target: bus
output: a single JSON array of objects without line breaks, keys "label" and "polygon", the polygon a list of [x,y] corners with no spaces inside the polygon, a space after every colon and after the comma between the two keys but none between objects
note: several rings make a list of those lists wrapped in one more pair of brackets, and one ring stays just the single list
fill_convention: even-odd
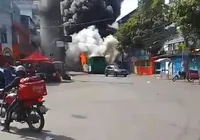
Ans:
[{"label": "bus", "polygon": [[90,57],[88,60],[88,65],[89,71],[88,69],[89,73],[96,74],[104,74],[105,69],[107,65],[106,58],[103,56],[92,56],[94,57]]}]

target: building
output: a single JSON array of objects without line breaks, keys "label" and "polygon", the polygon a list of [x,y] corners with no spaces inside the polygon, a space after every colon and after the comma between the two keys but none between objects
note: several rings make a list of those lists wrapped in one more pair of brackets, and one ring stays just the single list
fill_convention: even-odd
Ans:
[{"label": "building", "polygon": [[132,11],[117,21],[118,24],[122,24],[126,22],[126,21],[138,10],[136,9]]},{"label": "building", "polygon": [[[21,15],[20,9],[16,3],[11,0],[0,0],[0,19],[4,19],[0,21],[0,65],[2,65],[5,63],[13,63],[16,59],[20,59],[28,56],[33,52],[35,48],[31,43],[31,33],[28,29],[32,30],[33,29],[34,31],[34,25],[32,24],[27,24],[31,26],[28,26],[26,29],[24,25],[22,27],[22,23],[24,23],[22,16]],[[30,22],[29,22],[27,23],[32,23]]]},{"label": "building", "polygon": [[[21,25],[25,31],[23,33],[28,35],[28,37],[25,37],[30,41],[26,43],[25,43],[22,48],[21,51],[26,52],[26,55],[32,53],[34,50],[40,48],[40,43],[41,41],[39,32],[37,32],[36,27],[36,25],[34,21],[35,17],[34,13],[33,15],[33,10],[34,10],[36,5],[33,2],[33,0],[14,0],[14,1],[20,9],[20,13],[21,15],[20,17],[21,21]],[[24,53],[22,56],[23,58],[25,55]],[[28,45],[30,46],[28,47],[24,47]]]},{"label": "building", "polygon": [[33,7],[33,0],[13,0],[17,5],[20,9],[20,13],[21,15],[25,15],[31,17],[32,19],[33,15],[32,11]]},{"label": "building", "polygon": [[16,24],[18,23],[13,22],[13,36],[12,34],[13,38],[13,56],[17,59],[19,59],[24,58],[28,56],[33,52],[30,39],[30,35],[28,31],[21,26],[21,24]]},{"label": "building", "polygon": [[12,17],[13,19],[12,12],[12,7],[11,0],[0,0],[0,19],[4,19],[5,20],[0,20],[0,54],[1,56],[0,61],[2,62],[10,56],[12,56]]},{"label": "building", "polygon": [[170,4],[174,2],[176,0],[165,0],[165,4]]},{"label": "building", "polygon": [[30,36],[30,42],[32,46],[32,49],[38,49],[40,45],[40,36],[38,32],[37,31],[35,23],[31,17],[30,16],[22,15],[21,16],[21,24],[23,28],[29,32]]}]

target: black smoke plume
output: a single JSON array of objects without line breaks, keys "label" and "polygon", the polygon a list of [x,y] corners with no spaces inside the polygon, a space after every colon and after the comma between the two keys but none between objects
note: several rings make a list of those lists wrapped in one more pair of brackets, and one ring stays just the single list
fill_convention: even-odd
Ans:
[{"label": "black smoke plume", "polygon": [[[70,34],[76,33],[84,28],[85,28],[91,25],[95,25],[99,30],[99,31],[102,36],[106,36],[108,33],[106,32],[111,32],[114,30],[108,26],[112,24],[120,14],[121,4],[123,0],[64,0],[61,4],[61,13],[65,22],[66,28],[67,33]],[[94,22],[96,21],[102,21],[100,22]]]}]

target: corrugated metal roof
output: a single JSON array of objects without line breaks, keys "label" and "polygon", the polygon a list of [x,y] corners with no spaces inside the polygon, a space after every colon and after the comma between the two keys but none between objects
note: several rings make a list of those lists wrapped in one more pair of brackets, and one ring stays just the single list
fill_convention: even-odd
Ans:
[{"label": "corrugated metal roof", "polygon": [[166,42],[165,41],[165,45],[173,44],[183,42],[184,40],[185,39],[181,36],[176,36],[178,37],[174,37],[173,39]]}]

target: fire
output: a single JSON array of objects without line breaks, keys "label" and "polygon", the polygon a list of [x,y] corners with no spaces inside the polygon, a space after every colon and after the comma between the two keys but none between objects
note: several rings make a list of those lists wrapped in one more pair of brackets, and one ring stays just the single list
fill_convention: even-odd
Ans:
[{"label": "fire", "polygon": [[82,66],[86,64],[87,64],[87,54],[85,53],[80,53],[80,59]]}]

